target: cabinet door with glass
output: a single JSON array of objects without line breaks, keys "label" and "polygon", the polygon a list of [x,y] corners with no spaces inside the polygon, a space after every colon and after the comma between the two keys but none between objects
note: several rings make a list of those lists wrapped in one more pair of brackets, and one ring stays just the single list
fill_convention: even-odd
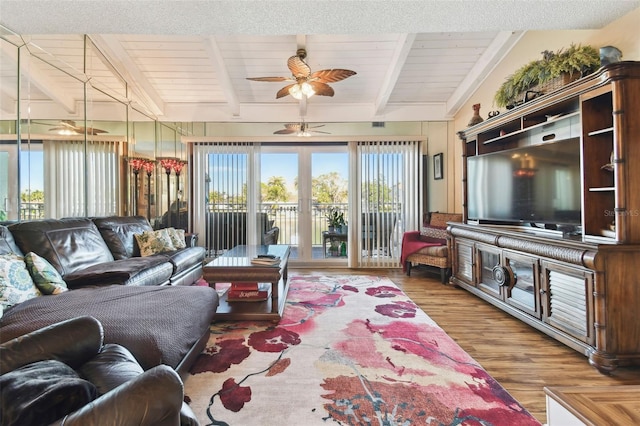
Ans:
[{"label": "cabinet door with glass", "polygon": [[539,319],[541,318],[541,310],[540,297],[539,266],[537,258],[526,256],[505,250],[503,253],[503,265],[511,276],[512,280],[505,288],[504,300],[509,304]]},{"label": "cabinet door with glass", "polygon": [[490,246],[480,245],[477,246],[476,258],[478,259],[476,264],[477,270],[476,274],[478,277],[478,288],[484,292],[489,294],[499,299],[503,299],[502,292],[502,285],[499,279],[496,275],[501,268],[501,251]]}]

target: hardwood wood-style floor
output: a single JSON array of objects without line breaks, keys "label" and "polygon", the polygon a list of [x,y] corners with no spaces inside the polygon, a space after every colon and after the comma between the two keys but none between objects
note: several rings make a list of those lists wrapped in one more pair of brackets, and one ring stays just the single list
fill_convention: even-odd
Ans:
[{"label": "hardwood wood-style floor", "polygon": [[409,278],[399,269],[297,269],[290,269],[290,273],[310,273],[368,275],[386,275],[393,281],[493,377],[541,423],[546,423],[546,407],[544,386],[595,386],[640,385],[640,368],[619,368],[610,375],[603,375],[590,366],[586,357],[525,324],[462,289],[440,283],[438,273],[422,268],[413,268]]}]

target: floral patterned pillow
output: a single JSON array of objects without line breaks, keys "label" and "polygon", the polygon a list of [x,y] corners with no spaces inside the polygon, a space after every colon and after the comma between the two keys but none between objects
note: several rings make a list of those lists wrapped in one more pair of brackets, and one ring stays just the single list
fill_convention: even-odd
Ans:
[{"label": "floral patterned pillow", "polygon": [[184,229],[176,229],[171,227],[166,229],[170,236],[173,245],[175,249],[179,249],[186,248],[185,233]]},{"label": "floral patterned pillow", "polygon": [[420,236],[420,240],[424,242],[435,243],[446,244],[447,238],[447,232],[446,228],[430,226],[421,227]]},{"label": "floral patterned pillow", "polygon": [[26,267],[23,257],[13,254],[0,255],[0,304],[3,309],[16,305],[32,298],[37,297],[42,295],[41,291],[35,285]]},{"label": "floral patterned pillow", "polygon": [[140,250],[141,256],[150,256],[154,254],[170,251],[174,251],[175,249],[168,231],[164,229],[153,231],[146,231],[141,234],[134,234]]},{"label": "floral patterned pillow", "polygon": [[68,289],[67,285],[59,273],[46,259],[41,257],[35,253],[30,252],[25,255],[24,259],[28,270],[35,284],[44,295],[59,294],[69,290]]}]

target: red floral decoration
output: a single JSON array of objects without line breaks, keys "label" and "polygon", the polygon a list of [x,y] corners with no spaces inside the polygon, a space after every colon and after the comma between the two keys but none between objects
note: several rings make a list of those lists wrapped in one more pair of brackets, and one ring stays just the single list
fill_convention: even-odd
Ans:
[{"label": "red floral decoration", "polygon": [[186,162],[181,160],[175,160],[175,161],[172,165],[172,167],[176,175],[180,175],[180,174],[182,170],[186,164]]},{"label": "red floral decoration", "polygon": [[170,157],[162,157],[158,158],[159,161],[161,166],[165,169],[166,174],[170,174],[173,168],[175,163],[178,161],[176,158]]},{"label": "red floral decoration", "polygon": [[149,160],[142,158],[136,157],[132,157],[127,160],[133,170],[133,172],[137,174],[144,166],[147,161],[149,161]]},{"label": "red floral decoration", "polygon": [[144,164],[143,163],[143,167],[148,175],[150,176],[153,172],[155,168],[156,162],[152,160],[146,160]]}]

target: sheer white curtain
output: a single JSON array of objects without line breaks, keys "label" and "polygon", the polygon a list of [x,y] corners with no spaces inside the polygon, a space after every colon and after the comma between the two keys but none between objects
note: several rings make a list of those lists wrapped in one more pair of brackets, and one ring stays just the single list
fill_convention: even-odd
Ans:
[{"label": "sheer white curtain", "polygon": [[44,156],[44,173],[45,217],[52,218],[87,216],[103,216],[119,214],[120,209],[120,193],[121,159],[123,155],[123,142],[115,140],[95,140],[87,141],[86,146],[84,140],[44,140],[43,144]]},{"label": "sheer white curtain", "polygon": [[[199,242],[213,255],[223,240],[237,240],[233,234],[239,232],[246,233],[246,244],[259,244],[255,239],[257,232],[257,222],[250,220],[245,221],[246,229],[242,229],[233,222],[237,216],[229,213],[236,212],[246,212],[247,217],[255,217],[260,197],[260,188],[256,178],[259,174],[259,143],[247,142],[201,142],[192,142],[192,164],[193,218],[193,230],[200,235]],[[225,227],[218,226],[210,219],[211,213],[228,212],[227,219],[233,221]]]},{"label": "sheer white curtain", "polygon": [[364,141],[356,143],[357,159],[357,177],[356,198],[350,200],[351,205],[359,205],[357,216],[350,219],[352,224],[354,219],[358,225],[358,258],[357,262],[359,267],[376,267],[393,268],[398,267],[403,233],[407,229],[418,229],[422,192],[422,174],[420,158],[420,140],[408,141]]}]

